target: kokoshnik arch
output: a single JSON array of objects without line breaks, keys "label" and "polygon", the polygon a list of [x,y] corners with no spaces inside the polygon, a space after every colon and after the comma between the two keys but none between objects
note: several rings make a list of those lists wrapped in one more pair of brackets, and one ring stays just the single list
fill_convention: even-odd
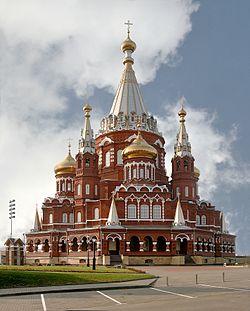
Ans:
[{"label": "kokoshnik arch", "polygon": [[[128,35],[121,45],[124,56],[124,70],[109,115],[102,119],[99,133],[94,137],[90,121],[91,107],[87,103],[84,107],[84,125],[79,142],[79,151],[74,159],[71,154],[70,145],[67,157],[55,167],[56,193],[54,197],[47,197],[42,206],[43,216],[41,220],[36,210],[34,229],[27,233],[26,256],[26,263],[57,264],[78,264],[85,263],[93,258],[93,249],[95,249],[97,264],[109,265],[122,263],[132,265],[150,263],[158,264],[215,263],[230,261],[235,255],[235,236],[228,233],[222,213],[209,202],[200,199],[198,192],[199,169],[194,166],[194,160],[191,150],[191,146],[185,125],[186,110],[182,107],[178,114],[180,123],[173,154],[171,180],[167,175],[165,168],[164,138],[158,130],[156,119],[147,113],[133,68],[134,59],[132,55],[137,45],[131,40],[129,28]],[[95,245],[91,242],[95,238]]]}]

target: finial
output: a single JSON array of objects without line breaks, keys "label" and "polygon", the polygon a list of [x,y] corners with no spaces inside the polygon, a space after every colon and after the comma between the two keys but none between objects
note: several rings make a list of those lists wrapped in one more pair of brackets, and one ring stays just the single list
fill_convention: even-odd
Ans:
[{"label": "finial", "polygon": [[70,155],[71,152],[71,138],[69,138],[68,141],[68,151]]},{"label": "finial", "polygon": [[128,36],[129,38],[130,30],[130,26],[131,26],[134,24],[129,21],[131,20],[129,20],[123,24],[127,25],[127,30]]},{"label": "finial", "polygon": [[92,109],[92,108],[87,102],[83,108],[84,113],[85,111],[85,117],[89,117],[90,116],[90,112]]},{"label": "finial", "polygon": [[180,118],[180,122],[185,122],[185,117],[187,113],[186,112],[184,109],[184,107],[185,101],[186,101],[184,96],[182,96],[179,102],[180,102],[181,108],[181,109],[178,113],[178,114]]}]

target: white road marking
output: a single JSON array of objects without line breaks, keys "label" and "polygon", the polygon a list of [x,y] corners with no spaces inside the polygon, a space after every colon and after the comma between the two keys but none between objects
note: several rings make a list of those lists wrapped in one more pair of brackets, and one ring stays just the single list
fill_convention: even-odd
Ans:
[{"label": "white road marking", "polygon": [[124,304],[115,299],[105,294],[100,291],[95,291],[98,293],[109,299],[118,304]]},{"label": "white road marking", "polygon": [[174,295],[183,297],[188,298],[197,298],[192,296],[182,294],[169,291],[163,290],[157,288],[153,288],[151,287],[152,290],[160,291],[161,292]]},{"label": "white road marking", "polygon": [[235,288],[229,287],[217,286],[206,284],[201,284],[199,283],[198,285],[206,287],[218,288],[222,289],[226,289],[238,291],[250,291],[250,289],[248,289]]},{"label": "white road marking", "polygon": [[41,294],[41,300],[43,308],[43,311],[47,311],[46,305],[45,301],[44,296],[45,295]]}]

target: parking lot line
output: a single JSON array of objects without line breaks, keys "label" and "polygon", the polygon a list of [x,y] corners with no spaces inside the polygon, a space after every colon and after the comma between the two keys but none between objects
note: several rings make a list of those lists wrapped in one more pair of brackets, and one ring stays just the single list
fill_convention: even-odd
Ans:
[{"label": "parking lot line", "polygon": [[45,301],[44,296],[45,295],[41,294],[41,300],[43,308],[43,311],[47,311],[46,305]]},{"label": "parking lot line", "polygon": [[186,298],[192,298],[190,299],[195,298],[197,298],[192,296],[182,294],[169,291],[163,290],[157,288],[153,288],[151,287],[152,290],[159,291],[165,293],[174,295],[179,296]]},{"label": "parking lot line", "polygon": [[246,289],[236,288],[228,287],[218,286],[206,284],[201,284],[199,283],[200,286],[207,287],[211,287],[215,288],[226,289],[238,291],[250,291],[250,289]]},{"label": "parking lot line", "polygon": [[115,299],[105,294],[100,291],[95,291],[98,293],[109,299],[118,304],[124,304]]}]

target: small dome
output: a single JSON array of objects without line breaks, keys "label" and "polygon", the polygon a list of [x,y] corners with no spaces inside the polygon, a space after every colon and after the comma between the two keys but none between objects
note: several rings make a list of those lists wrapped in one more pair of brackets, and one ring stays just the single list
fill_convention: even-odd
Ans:
[{"label": "small dome", "polygon": [[157,156],[157,150],[152,146],[145,141],[141,135],[140,131],[137,136],[131,144],[123,150],[123,157],[129,159],[133,158],[144,157],[152,159],[155,159]]},{"label": "small dome", "polygon": [[136,48],[136,43],[130,39],[130,38],[129,34],[128,37],[122,42],[121,47],[121,49],[124,53],[127,50],[131,50],[133,53]]},{"label": "small dome", "polygon": [[196,167],[194,167],[194,176],[198,178],[199,178],[200,174],[200,170]]},{"label": "small dome", "polygon": [[66,174],[75,174],[76,166],[76,162],[74,158],[71,155],[70,150],[67,156],[63,161],[56,165],[54,169],[55,173],[56,176]]}]

